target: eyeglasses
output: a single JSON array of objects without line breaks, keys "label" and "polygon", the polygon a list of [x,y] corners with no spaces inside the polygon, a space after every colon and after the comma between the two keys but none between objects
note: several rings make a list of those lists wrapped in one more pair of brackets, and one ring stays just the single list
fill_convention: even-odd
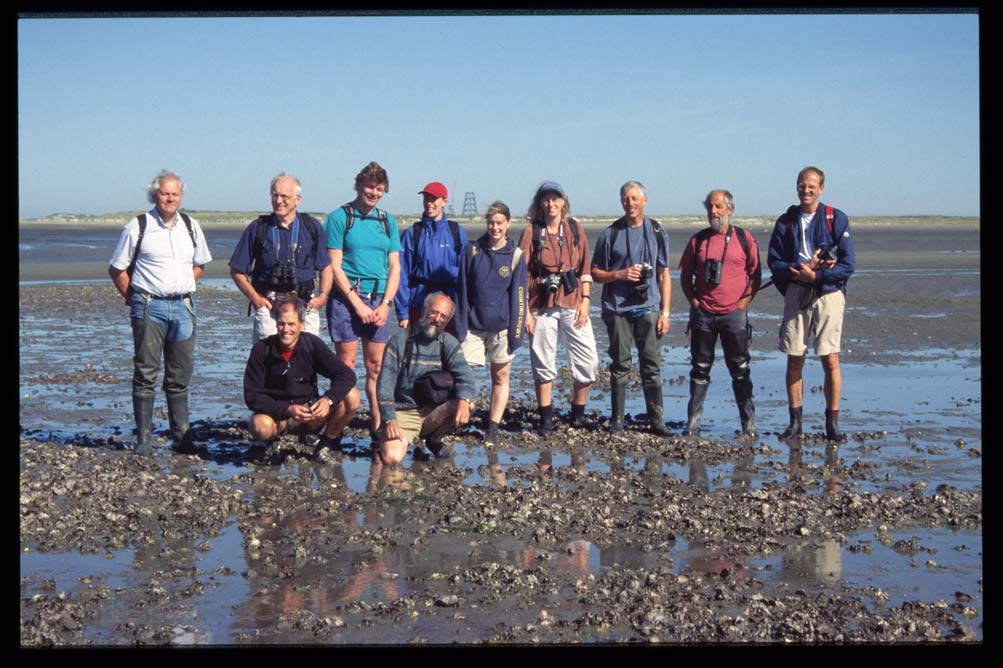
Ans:
[{"label": "eyeglasses", "polygon": [[295,198],[297,195],[289,195],[276,193],[272,193],[270,197],[274,200],[288,201]]}]

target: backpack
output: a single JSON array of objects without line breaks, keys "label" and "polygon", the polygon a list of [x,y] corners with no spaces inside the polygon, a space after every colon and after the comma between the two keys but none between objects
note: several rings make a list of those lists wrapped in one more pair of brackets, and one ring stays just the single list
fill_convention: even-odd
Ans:
[{"label": "backpack", "polygon": [[[536,230],[543,229],[544,223],[534,221],[532,225],[534,232],[532,236],[532,254],[531,263],[533,267],[532,271],[536,275],[540,275],[540,267],[539,256],[541,249],[541,242]],[[576,247],[580,244],[580,234],[578,221],[573,218],[569,217],[568,221],[573,233],[574,243]]]},{"label": "backpack", "polygon": [[[834,242],[836,241],[834,230],[834,207],[825,204],[825,212],[824,210],[826,224],[830,234]],[[788,209],[783,217],[787,226],[795,223],[800,210],[798,205],[791,205]]]},{"label": "backpack", "polygon": [[[346,214],[345,238],[357,219],[356,218],[355,210],[351,202],[340,207]],[[378,217],[383,227],[385,233],[389,238],[389,229],[388,214],[383,210],[378,209],[374,207]],[[364,219],[372,219],[368,216],[363,216]]]},{"label": "backpack", "polygon": [[[652,228],[655,233],[656,241],[659,251],[663,253],[668,260],[668,255],[664,246],[664,240],[662,236],[662,228],[659,222],[654,219],[649,219],[652,225]],[[626,225],[625,219],[621,218],[611,225],[613,229],[607,251],[607,262],[609,252],[613,247],[621,229],[625,229]],[[742,248],[745,248],[744,243]],[[624,222],[618,225],[622,221]]]},{"label": "backpack", "polygon": [[[262,251],[265,236],[273,214],[260,215],[254,222],[256,226],[254,236],[251,261],[252,259],[251,272],[256,268],[257,260]],[[317,227],[306,221],[306,225],[310,232],[313,246],[315,249],[318,239]],[[304,214],[303,219],[308,222],[312,218]]]},{"label": "backpack", "polygon": [[[146,214],[142,213],[137,216],[139,231],[133,255],[126,270],[128,275],[131,279],[134,272],[141,244],[145,233],[147,222]],[[197,248],[197,244],[191,219],[188,215],[179,211],[178,213],[184,222],[191,238],[193,246],[193,250]]]},{"label": "backpack", "polygon": [[[701,245],[705,242],[716,232],[708,226],[696,234],[696,238],[695,257],[698,259]],[[732,224],[730,227],[734,229],[739,242],[747,258],[749,254],[749,245],[747,236],[748,232],[739,226]]]},{"label": "backpack", "polygon": [[[459,231],[459,224],[452,220],[448,219],[446,221],[449,227],[454,243],[454,251],[458,258],[461,254],[462,246]],[[411,228],[412,234],[413,249],[417,250],[419,240],[421,231],[419,226],[423,226],[421,220],[414,222]]]}]

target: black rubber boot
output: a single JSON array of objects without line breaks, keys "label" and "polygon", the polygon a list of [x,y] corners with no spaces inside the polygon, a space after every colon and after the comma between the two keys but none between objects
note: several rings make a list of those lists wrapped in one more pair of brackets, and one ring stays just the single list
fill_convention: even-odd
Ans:
[{"label": "black rubber boot", "polygon": [[733,383],[733,390],[739,412],[743,436],[755,438],[757,434],[755,423],[755,410],[752,398],[753,387],[751,381],[747,379]]},{"label": "black rubber boot", "polygon": [[135,454],[148,456],[153,454],[152,445],[152,420],[154,399],[154,395],[139,395],[133,394],[133,400],[134,414],[136,425],[137,442]]},{"label": "black rubber boot", "polygon": [[661,436],[674,436],[675,434],[664,424],[663,417],[663,401],[662,388],[659,386],[649,386],[644,388],[644,394],[649,420],[650,429],[654,433]]},{"label": "black rubber boot", "polygon": [[690,382],[690,397],[687,408],[687,425],[683,432],[684,436],[696,437],[700,436],[703,405],[709,385],[707,382],[699,382],[692,380]]},{"label": "black rubber boot", "polygon": [[539,413],[541,419],[540,430],[542,432],[551,432],[555,431],[555,427],[553,419],[553,405],[543,406],[538,407]]},{"label": "black rubber boot", "polygon": [[188,395],[186,394],[167,395],[167,402],[169,423],[172,440],[172,450],[177,452],[188,453],[194,450],[191,436],[188,406]]},{"label": "black rubber boot", "polygon": [[577,405],[572,402],[571,409],[570,427],[581,428],[586,426],[585,413],[584,415],[585,405]]},{"label": "black rubber boot", "polygon": [[489,421],[488,426],[483,439],[486,444],[494,444],[498,442],[499,438],[499,430],[500,426],[499,423]]},{"label": "black rubber boot", "polygon": [[847,441],[847,434],[839,431],[838,425],[839,409],[833,410],[825,409],[825,421],[826,439],[830,441],[838,442],[842,443]]},{"label": "black rubber boot", "polygon": [[611,380],[611,418],[609,430],[612,433],[619,433],[624,431],[626,381]]},{"label": "black rubber boot", "polygon": [[789,407],[790,424],[785,431],[781,434],[781,438],[786,439],[800,437],[803,432],[802,422],[803,406],[797,407]]}]

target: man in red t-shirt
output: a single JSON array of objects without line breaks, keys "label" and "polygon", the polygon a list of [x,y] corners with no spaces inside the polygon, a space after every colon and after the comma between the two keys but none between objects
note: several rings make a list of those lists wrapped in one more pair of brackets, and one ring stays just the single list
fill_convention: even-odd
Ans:
[{"label": "man in red t-shirt", "polygon": [[695,234],[686,245],[680,263],[681,288],[691,306],[689,322],[691,349],[690,394],[687,425],[683,435],[699,436],[703,404],[709,382],[716,341],[719,335],[739,412],[743,435],[754,437],[756,433],[748,348],[751,329],[748,324],[747,309],[761,281],[761,270],[757,245],[752,234],[731,224],[734,207],[732,194],[726,190],[714,190],[709,193],[704,202],[710,227]]}]

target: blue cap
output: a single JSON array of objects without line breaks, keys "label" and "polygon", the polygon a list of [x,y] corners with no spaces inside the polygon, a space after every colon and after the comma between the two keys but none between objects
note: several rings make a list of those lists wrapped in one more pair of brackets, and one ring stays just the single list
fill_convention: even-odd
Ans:
[{"label": "blue cap", "polygon": [[553,191],[559,193],[562,197],[566,198],[566,193],[560,184],[552,181],[545,181],[538,187],[537,196],[538,196],[547,191]]}]

